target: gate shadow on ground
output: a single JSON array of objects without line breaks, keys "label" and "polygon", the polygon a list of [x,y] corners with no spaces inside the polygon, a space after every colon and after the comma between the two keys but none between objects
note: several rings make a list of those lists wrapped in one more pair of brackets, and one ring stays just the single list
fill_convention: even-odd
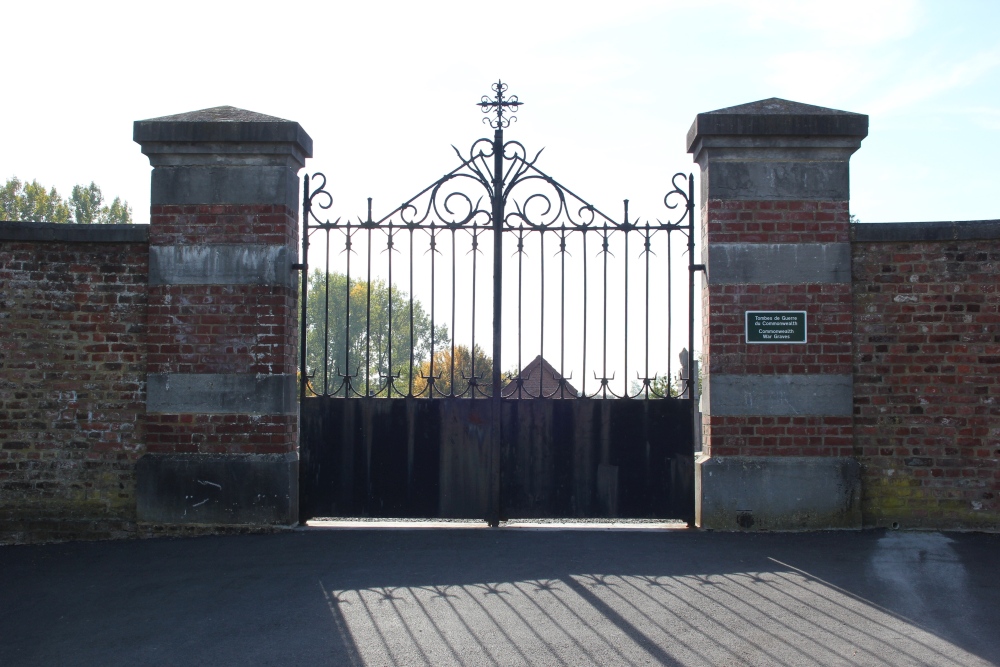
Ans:
[{"label": "gate shadow on ground", "polygon": [[[722,665],[727,664],[794,665],[818,664],[925,665],[975,665],[998,657],[968,623],[974,598],[954,584],[950,598],[934,582],[943,570],[962,568],[956,553],[947,551],[949,537],[919,535],[910,541],[855,534],[799,536],[670,536],[621,533],[614,535],[563,534],[539,536],[503,535],[494,551],[487,550],[471,561],[463,552],[467,538],[438,537],[438,558],[414,560],[406,543],[413,539],[404,533],[392,537],[393,548],[409,553],[399,560],[387,552],[380,567],[350,574],[351,586],[343,586],[345,571],[320,582],[334,620],[357,664],[534,664],[557,665],[606,664]],[[909,593],[923,585],[936,598],[930,607]],[[922,572],[905,566],[905,561],[928,564],[928,557],[936,564]],[[799,568],[768,553],[806,562]],[[984,615],[977,617],[979,629],[988,633]]]},{"label": "gate shadow on ground", "polygon": [[312,530],[276,535],[0,548],[0,664],[153,664],[278,665],[303,664],[402,665],[584,665],[588,664],[757,665],[857,664],[981,665],[1000,660],[1000,593],[995,578],[999,536],[865,532],[785,535],[716,534],[679,531],[516,531],[481,529],[453,530]]}]

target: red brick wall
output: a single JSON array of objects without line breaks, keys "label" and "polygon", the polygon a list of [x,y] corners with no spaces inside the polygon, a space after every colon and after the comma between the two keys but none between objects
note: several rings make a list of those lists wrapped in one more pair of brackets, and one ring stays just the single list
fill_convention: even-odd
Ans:
[{"label": "red brick wall", "polygon": [[37,535],[58,529],[74,519],[98,523],[88,531],[93,535],[112,534],[123,521],[135,520],[134,463],[145,447],[145,354],[148,252],[146,243],[117,243],[0,241],[0,515],[1,533],[30,531]]},{"label": "red brick wall", "polygon": [[[785,374],[849,374],[851,370],[851,289],[849,284],[744,285],[714,284],[709,280],[702,291],[702,311],[708,323],[703,329],[704,370],[709,373],[760,375]],[[709,200],[703,212],[702,247],[717,243],[828,243],[848,241],[849,227],[848,201],[749,201]],[[816,416],[704,416],[704,453],[714,456],[850,456],[852,452],[852,421],[850,417]],[[749,310],[806,310],[809,326],[806,345],[755,345],[745,343],[745,312]]]},{"label": "red brick wall", "polygon": [[280,205],[189,205],[185,206],[151,206],[150,244],[160,245],[195,243],[264,244],[285,244],[294,248],[298,241],[297,212]]},{"label": "red brick wall", "polygon": [[1000,289],[1000,241],[993,240],[853,242],[855,453],[862,465],[864,524],[887,525],[897,522],[904,527],[953,528],[994,528],[1000,527]]},{"label": "red brick wall", "polygon": [[[149,288],[148,372],[153,373],[206,373],[295,374],[297,367],[297,289],[281,286],[231,285],[154,285]],[[149,453],[227,453],[266,454],[295,452],[297,445],[297,415],[150,414],[147,419]],[[190,205],[151,207],[150,245],[235,244],[287,245],[294,254],[298,237],[297,213],[282,206],[264,205]]]}]

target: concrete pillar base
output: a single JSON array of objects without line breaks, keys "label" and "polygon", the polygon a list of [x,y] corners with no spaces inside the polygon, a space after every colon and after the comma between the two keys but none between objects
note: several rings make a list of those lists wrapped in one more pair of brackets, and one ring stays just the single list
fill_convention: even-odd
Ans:
[{"label": "concrete pillar base", "polygon": [[696,525],[702,528],[728,531],[860,529],[862,525],[860,467],[857,461],[849,457],[700,457],[696,461],[695,479],[696,495]]},{"label": "concrete pillar base", "polygon": [[239,455],[229,454],[212,455],[194,454],[145,454],[137,462],[137,511],[139,521],[158,524],[275,525],[295,525],[298,520],[298,482],[299,462],[296,454]]}]

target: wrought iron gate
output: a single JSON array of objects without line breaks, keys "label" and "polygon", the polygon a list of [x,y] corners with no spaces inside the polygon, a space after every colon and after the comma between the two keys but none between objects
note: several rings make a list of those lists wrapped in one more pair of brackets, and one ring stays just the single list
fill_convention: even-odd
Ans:
[{"label": "wrought iron gate", "polygon": [[[366,218],[319,221],[318,213],[333,206],[324,175],[305,176],[303,204],[301,378],[301,519],[320,516],[479,517],[494,525],[508,518],[606,516],[692,519],[693,513],[693,464],[696,379],[686,373],[677,386],[671,385],[672,233],[682,234],[687,258],[687,365],[692,369],[694,242],[693,176],[676,174],[663,204],[678,218],[664,222],[631,220],[626,199],[622,221],[615,221],[541,171],[521,143],[503,137],[521,102],[499,81],[479,104],[495,137],[476,141],[457,167],[387,215],[374,220],[370,198]],[[480,257],[491,259],[491,357],[477,341],[477,321],[484,321]],[[308,271],[312,234],[324,232],[323,270]],[[641,361],[629,358],[630,322],[643,322]],[[629,313],[629,286],[641,276],[642,318]],[[666,345],[666,375],[650,374],[650,351],[661,353]],[[503,374],[505,345],[516,344],[516,369]],[[651,304],[665,301],[667,322],[651,322]],[[442,264],[448,300],[444,319],[439,316]],[[620,347],[609,343],[609,325],[625,328]],[[546,287],[546,277],[558,281],[557,310]],[[505,260],[516,261],[516,281],[504,279]],[[616,379],[616,368],[637,370],[635,381]],[[533,362],[523,364],[525,342],[539,351]],[[544,327],[558,312],[558,338]],[[602,279],[596,296],[587,278],[596,272]],[[581,279],[567,281],[567,261]],[[559,366],[545,359],[546,341]],[[415,271],[418,261],[429,263],[429,272]],[[415,297],[424,283],[426,304]],[[456,342],[461,329],[467,344]],[[516,329],[508,326],[516,311]]]}]

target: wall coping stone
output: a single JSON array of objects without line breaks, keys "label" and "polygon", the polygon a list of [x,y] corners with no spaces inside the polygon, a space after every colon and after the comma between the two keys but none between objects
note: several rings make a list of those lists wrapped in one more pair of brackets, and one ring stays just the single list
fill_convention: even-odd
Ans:
[{"label": "wall coping stone", "polygon": [[862,223],[852,224],[850,228],[851,241],[856,243],[871,242],[909,242],[932,241],[981,240],[1000,239],[1000,220],[977,220],[969,221],[900,222],[896,223]]},{"label": "wall coping stone", "polygon": [[299,123],[230,106],[222,106],[156,118],[134,121],[133,140],[142,145],[144,154],[155,151],[154,146],[160,144],[248,144],[289,144],[299,158],[312,156],[313,141]]},{"label": "wall coping stone", "polygon": [[102,224],[49,223],[39,222],[0,221],[0,241],[55,242],[106,243],[148,243],[149,224],[124,224],[118,225]]},{"label": "wall coping stone", "polygon": [[762,135],[783,136],[813,136],[826,137],[847,136],[862,139],[868,135],[869,119],[868,115],[810,105],[778,98],[770,98],[741,105],[698,114],[687,135],[687,151],[692,152],[697,141],[708,136],[758,136]]}]

